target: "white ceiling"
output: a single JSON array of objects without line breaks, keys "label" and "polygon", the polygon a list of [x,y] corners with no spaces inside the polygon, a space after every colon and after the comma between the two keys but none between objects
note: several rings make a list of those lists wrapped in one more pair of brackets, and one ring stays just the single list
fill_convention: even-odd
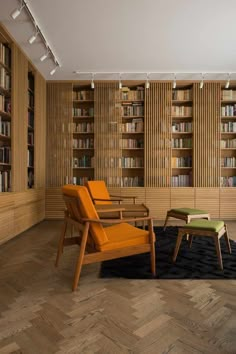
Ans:
[{"label": "white ceiling", "polygon": [[[73,80],[90,78],[91,76],[78,76],[73,72],[77,70],[84,72],[171,72],[206,73],[205,78],[225,79],[226,75],[212,75],[208,73],[231,72],[236,72],[236,0],[108,0],[28,0],[28,4],[39,26],[49,43],[62,67],[52,76],[48,75],[53,66],[52,60],[45,60],[42,64],[38,58],[46,51],[39,38],[32,46],[27,41],[33,32],[33,26],[24,12],[14,21],[10,16],[13,10],[21,3],[17,0],[0,0],[0,20],[12,35],[45,78],[56,80]],[[177,78],[201,79],[201,75],[183,75],[177,74]],[[111,79],[118,78],[118,75],[96,75],[95,80],[104,78]],[[162,79],[173,78],[172,75],[151,75],[151,79]],[[130,76],[122,74],[123,78],[137,79],[145,78],[144,74]],[[231,76],[236,78],[236,74]]]}]

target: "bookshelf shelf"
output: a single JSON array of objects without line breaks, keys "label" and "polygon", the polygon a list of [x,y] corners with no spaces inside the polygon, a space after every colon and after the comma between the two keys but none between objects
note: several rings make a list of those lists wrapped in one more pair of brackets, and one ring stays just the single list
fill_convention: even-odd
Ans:
[{"label": "bookshelf shelf", "polygon": [[91,118],[89,119],[94,119],[94,116],[73,116],[73,119],[86,119]]},{"label": "bookshelf shelf", "polygon": [[8,141],[11,140],[11,137],[3,134],[0,134],[0,140]]},{"label": "bookshelf shelf", "polygon": [[0,110],[0,115],[6,118],[7,118],[11,119],[11,114],[2,110]]},{"label": "bookshelf shelf", "polygon": [[0,61],[0,66],[4,68],[4,69],[10,73],[11,73],[11,68],[3,63],[4,62]]}]

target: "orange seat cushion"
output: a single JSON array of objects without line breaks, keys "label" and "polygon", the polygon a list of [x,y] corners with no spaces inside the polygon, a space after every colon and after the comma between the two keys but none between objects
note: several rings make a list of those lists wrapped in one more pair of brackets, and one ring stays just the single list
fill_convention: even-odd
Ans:
[{"label": "orange seat cushion", "polygon": [[[97,180],[99,181],[89,181],[86,183],[86,187],[87,187],[91,196],[94,201],[94,204],[112,204],[112,201],[110,201],[110,196],[105,183],[104,181]],[[107,199],[104,201],[94,200],[97,199]]]},{"label": "orange seat cushion", "polygon": [[108,227],[107,226],[104,230],[108,239],[108,242],[103,244],[99,246],[99,250],[103,251],[107,250],[111,250],[128,247],[131,246],[145,244],[150,243],[149,238],[149,232],[145,230],[137,228],[131,225],[126,223],[121,223],[123,224],[118,224]]}]

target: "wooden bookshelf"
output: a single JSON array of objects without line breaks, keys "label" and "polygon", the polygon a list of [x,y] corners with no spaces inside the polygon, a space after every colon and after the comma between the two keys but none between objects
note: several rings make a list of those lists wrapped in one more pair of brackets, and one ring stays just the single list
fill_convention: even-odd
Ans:
[{"label": "wooden bookshelf", "polygon": [[27,183],[29,189],[34,187],[34,165],[35,157],[34,155],[35,151],[34,147],[35,133],[34,131],[35,123],[35,79],[33,69],[29,64],[28,75],[28,86],[27,90],[28,90],[27,94],[28,98],[28,117],[27,138],[28,149],[27,152],[27,173],[28,179]]}]

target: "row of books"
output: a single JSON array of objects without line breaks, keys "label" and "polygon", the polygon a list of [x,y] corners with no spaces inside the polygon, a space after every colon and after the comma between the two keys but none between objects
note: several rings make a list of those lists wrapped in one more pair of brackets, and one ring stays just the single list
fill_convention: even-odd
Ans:
[{"label": "row of books", "polygon": [[192,107],[186,106],[172,106],[171,113],[172,111],[172,116],[192,116]]},{"label": "row of books", "polygon": [[11,136],[11,122],[2,120],[2,118],[0,115],[0,135],[3,135],[9,137]]},{"label": "row of books", "polygon": [[11,51],[10,49],[6,44],[0,43],[0,62],[7,66],[9,69],[11,66]]},{"label": "row of books", "polygon": [[236,122],[224,122],[222,123],[221,124],[221,132],[236,132]]},{"label": "row of books", "polygon": [[220,143],[221,148],[236,148],[236,139],[224,139],[226,140],[221,140]]},{"label": "row of books", "polygon": [[185,156],[183,157],[172,157],[171,162],[171,164],[172,168],[185,167],[192,167],[192,157],[190,156]]},{"label": "row of books", "polygon": [[73,116],[80,116],[93,117],[94,115],[94,109],[93,107],[87,108],[81,108],[73,107],[72,112]]},{"label": "row of books", "polygon": [[123,104],[121,108],[121,115],[124,116],[143,116],[144,114],[144,106],[142,104],[138,104],[134,103],[131,105],[125,105]]},{"label": "row of books", "polygon": [[124,133],[129,132],[127,133],[139,132],[143,132],[144,130],[144,123],[142,118],[135,118],[137,119],[133,119],[132,122],[130,122],[122,123],[121,128],[121,132]]},{"label": "row of books", "polygon": [[221,158],[221,167],[236,167],[236,158],[234,157],[225,157]]},{"label": "row of books", "polygon": [[223,117],[232,116],[236,116],[236,104],[232,105],[226,105],[221,107],[221,114]]},{"label": "row of books", "polygon": [[172,100],[192,100],[192,90],[190,89],[186,89],[184,90],[173,90],[172,93]]},{"label": "row of books", "polygon": [[10,146],[1,146],[0,149],[0,163],[9,164],[11,163],[11,150]]},{"label": "row of books", "polygon": [[28,144],[30,145],[34,145],[34,133],[30,131],[29,133],[28,131]]},{"label": "row of books", "polygon": [[127,87],[123,87],[121,90],[121,100],[144,100],[144,87],[140,86],[139,86],[134,90],[133,90]]},{"label": "row of books", "polygon": [[142,139],[121,139],[120,142],[120,147],[124,149],[125,148],[144,148],[144,140]]},{"label": "row of books", "polygon": [[73,100],[94,100],[94,91],[92,90],[83,90],[79,91],[73,91]]},{"label": "row of books", "polygon": [[94,132],[94,123],[92,122],[82,122],[80,123],[73,123],[73,132],[92,133]]},{"label": "row of books", "polygon": [[86,155],[81,156],[83,157],[73,157],[72,162],[72,164],[73,168],[84,167],[89,167],[93,168],[94,166],[94,157],[93,157]]},{"label": "row of books", "polygon": [[192,132],[192,122],[182,122],[176,123],[178,122],[173,122],[172,125],[172,132]]},{"label": "row of books", "polygon": [[0,192],[10,192],[11,190],[11,171],[9,170],[7,171],[0,171]]},{"label": "row of books", "polygon": [[188,175],[182,175],[172,176],[171,179],[171,186],[174,187],[187,187],[192,185],[192,175],[190,174]]},{"label": "row of books", "polygon": [[176,139],[172,139],[172,148],[192,148],[192,138],[174,138]]},{"label": "row of books", "polygon": [[11,102],[9,97],[5,97],[4,95],[0,94],[0,110],[5,112],[7,113],[11,113]]},{"label": "row of books", "polygon": [[220,178],[220,183],[221,187],[236,187],[236,176],[224,176]]},{"label": "row of books", "polygon": [[28,148],[27,159],[27,166],[30,167],[34,167],[34,150]]},{"label": "row of books", "polygon": [[136,177],[121,177],[121,187],[143,187],[144,185],[144,178],[139,176],[134,176]]},{"label": "row of books", "polygon": [[94,148],[94,139],[92,138],[86,138],[84,139],[73,139],[73,148],[84,149]]},{"label": "row of books", "polygon": [[119,167],[126,168],[142,168],[144,165],[144,158],[142,157],[122,157],[120,158],[121,166]]},{"label": "row of books", "polygon": [[109,168],[120,168],[121,166],[121,161],[119,157],[104,157],[100,158],[98,157],[97,161],[99,166],[100,166],[106,169]]},{"label": "row of books", "polygon": [[236,90],[228,89],[226,90],[222,90],[222,100],[236,100]]},{"label": "row of books", "polygon": [[[91,179],[88,177],[79,177],[75,176],[71,179],[73,180],[69,183],[71,183],[75,185],[84,185]],[[65,183],[68,184],[68,183],[69,182]]]},{"label": "row of books", "polygon": [[0,67],[0,86],[6,90],[10,90],[11,86],[11,77],[9,73],[4,67]]}]

